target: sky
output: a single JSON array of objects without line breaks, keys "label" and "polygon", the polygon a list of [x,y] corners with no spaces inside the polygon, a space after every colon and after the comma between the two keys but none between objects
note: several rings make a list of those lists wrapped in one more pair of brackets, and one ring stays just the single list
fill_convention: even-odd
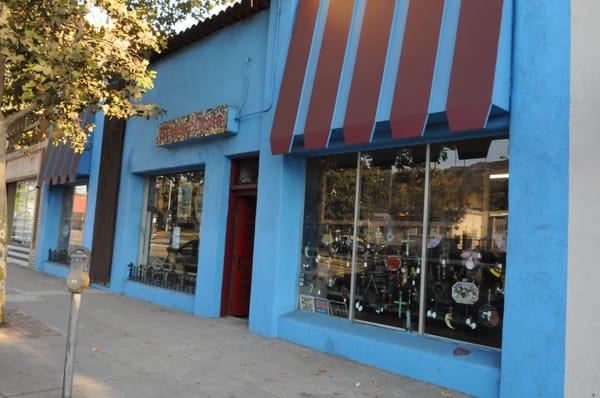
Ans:
[{"label": "sky", "polygon": [[[93,6],[89,14],[89,19],[93,24],[102,25],[106,24],[106,14]],[[178,33],[190,27],[199,21],[189,16],[186,20],[182,21],[175,25],[175,29]],[[229,6],[233,4],[237,3],[241,0],[231,0],[228,4],[215,7],[209,14],[208,17],[217,14],[225,9]]]},{"label": "sky", "polygon": [[[180,32],[190,27],[196,23],[198,22],[198,21],[190,17],[189,16],[186,20],[182,21],[175,25],[175,31]],[[241,0],[232,0],[229,4],[225,5],[221,5],[214,8],[208,16],[209,17],[213,15],[217,14],[225,9],[229,6],[233,4],[237,3]]]}]

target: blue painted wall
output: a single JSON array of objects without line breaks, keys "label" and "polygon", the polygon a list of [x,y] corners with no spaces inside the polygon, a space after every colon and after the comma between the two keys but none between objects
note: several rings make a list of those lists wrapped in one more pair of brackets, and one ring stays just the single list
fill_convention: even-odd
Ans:
[{"label": "blue painted wall", "polygon": [[[162,106],[168,114],[160,120],[131,119],[127,124],[110,290],[206,317],[219,317],[224,254],[231,157],[259,153],[260,158],[254,262],[249,327],[252,332],[279,338],[482,397],[562,397],[566,277],[566,240],[568,200],[569,4],[563,0],[515,0],[513,55],[501,57],[502,62],[512,63],[512,84],[510,164],[510,202],[509,241],[503,352],[470,347],[471,355],[459,357],[452,354],[458,344],[296,311],[298,266],[301,251],[305,169],[305,155],[271,156],[269,136],[298,0],[272,0],[271,9],[217,33],[156,63],[157,85],[144,99]],[[149,175],[201,167],[205,168],[205,187],[196,296],[187,295],[127,281],[127,263],[138,263],[145,184]],[[154,143],[159,122],[222,104],[240,107],[239,131],[236,137],[157,148]],[[50,187],[40,237],[46,247],[38,250],[38,264],[48,272],[58,273],[57,267],[43,261],[57,234],[61,196]],[[96,190],[99,148],[92,148],[88,212],[96,207],[91,193]],[[491,134],[503,131],[506,127],[506,119],[498,121]],[[507,80],[507,64],[501,64],[501,75]],[[502,54],[509,36],[504,26]],[[406,0],[399,0],[397,13],[407,6]],[[396,31],[391,40],[402,42]],[[448,24],[452,24],[452,11],[448,11]],[[388,144],[380,141],[370,148]],[[92,240],[86,229],[86,243]],[[357,148],[332,149],[348,151]]]},{"label": "blue painted wall", "polygon": [[508,238],[504,333],[503,339],[501,397],[563,397],[567,260],[569,161],[570,3],[563,0],[523,0],[515,2],[512,106],[511,121],[509,206],[510,210]]},{"label": "blue painted wall", "polygon": [[[261,143],[260,154],[260,170],[251,307],[249,326],[251,331],[270,337],[279,337],[306,346],[423,380],[463,391],[481,397],[497,397],[500,383],[500,353],[491,350],[471,348],[472,354],[467,357],[453,356],[453,350],[459,345],[426,337],[395,332],[379,328],[297,311],[297,278],[301,249],[304,200],[305,166],[306,160],[301,155],[281,156],[271,156],[268,135],[264,135]],[[276,30],[278,14],[280,29],[277,41],[270,36],[268,58],[274,57],[276,61],[273,65],[267,65],[266,78],[265,104],[276,103],[297,1],[276,1],[271,4],[271,30]],[[262,130],[270,131],[273,119],[272,110],[264,115]],[[275,73],[274,85],[267,78]],[[355,149],[346,147],[346,151]]]},{"label": "blue painted wall", "polygon": [[[39,188],[43,192],[40,204],[40,221],[38,227],[38,231],[35,268],[50,274],[61,277],[65,277],[69,270],[64,265],[48,262],[48,250],[57,248],[59,238],[62,207],[65,185],[59,185],[53,186],[45,185]],[[92,244],[98,177],[104,120],[103,115],[97,114],[94,121],[96,126],[89,138],[87,147],[82,155],[78,169],[78,182],[87,183],[88,196],[86,204],[86,215],[84,225],[83,245],[91,249]]]},{"label": "blue painted wall", "polygon": [[[123,160],[112,271],[110,289],[117,292],[124,292],[139,298],[208,317],[220,316],[221,294],[231,156],[258,153],[263,133],[260,116],[241,119],[237,135],[204,142],[190,142],[161,149],[154,144],[159,122],[224,104],[237,108],[240,113],[254,112],[262,108],[265,82],[266,52],[268,40],[269,12],[263,12],[199,41],[152,65],[158,73],[154,89],[145,96],[145,101],[157,103],[167,114],[158,120],[131,119],[127,124]],[[152,174],[204,168],[205,177],[197,288],[195,297],[150,288],[126,281],[128,274],[127,263],[138,264],[141,233],[142,207],[147,177]]]}]

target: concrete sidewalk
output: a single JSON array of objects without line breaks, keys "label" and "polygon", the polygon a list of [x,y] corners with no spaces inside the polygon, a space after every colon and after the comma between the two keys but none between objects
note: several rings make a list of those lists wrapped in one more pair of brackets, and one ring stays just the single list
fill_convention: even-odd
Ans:
[{"label": "concrete sidewalk", "polygon": [[[262,398],[287,397],[465,397],[462,395],[278,340],[266,339],[249,333],[245,321],[233,318],[204,319],[162,308],[158,306],[90,288],[83,296],[77,352],[75,397],[219,397]],[[0,397],[60,397],[69,299],[63,280],[17,266],[9,266],[8,303],[11,326],[0,330]]]}]

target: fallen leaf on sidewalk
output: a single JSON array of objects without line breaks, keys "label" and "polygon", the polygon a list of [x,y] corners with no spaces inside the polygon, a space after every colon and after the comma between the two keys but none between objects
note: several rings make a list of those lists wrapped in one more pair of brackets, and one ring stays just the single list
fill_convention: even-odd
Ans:
[{"label": "fallen leaf on sidewalk", "polygon": [[440,393],[441,396],[445,398],[451,398],[453,397],[451,393],[447,390],[442,390]]},{"label": "fallen leaf on sidewalk", "polygon": [[317,372],[313,373],[316,375],[320,375],[326,373],[327,371],[326,369],[322,367],[323,368],[320,368]]},{"label": "fallen leaf on sidewalk", "polygon": [[311,356],[307,354],[302,354],[302,358],[308,358]]},{"label": "fallen leaf on sidewalk", "polygon": [[93,347],[90,349],[92,350],[90,351],[94,353],[100,351],[97,349],[99,348]]}]

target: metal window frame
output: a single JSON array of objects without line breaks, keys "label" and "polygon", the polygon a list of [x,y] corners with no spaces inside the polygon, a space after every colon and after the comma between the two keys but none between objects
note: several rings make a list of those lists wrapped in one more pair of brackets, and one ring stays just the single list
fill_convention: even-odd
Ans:
[{"label": "metal window frame", "polygon": [[[430,188],[431,154],[431,145],[426,143],[425,148],[426,152],[425,163],[425,174],[423,204],[422,241],[421,261],[420,270],[419,305],[419,315],[418,328],[416,333],[422,336],[426,335],[425,332],[425,315],[427,260],[427,241],[429,233],[429,210]],[[357,160],[355,190],[354,204],[353,237],[351,279],[348,319],[353,322],[372,325],[389,329],[413,333],[404,328],[395,327],[383,324],[358,320],[355,319],[355,303],[357,268],[358,231],[360,220],[360,202],[362,183],[362,152],[357,152]]]}]

